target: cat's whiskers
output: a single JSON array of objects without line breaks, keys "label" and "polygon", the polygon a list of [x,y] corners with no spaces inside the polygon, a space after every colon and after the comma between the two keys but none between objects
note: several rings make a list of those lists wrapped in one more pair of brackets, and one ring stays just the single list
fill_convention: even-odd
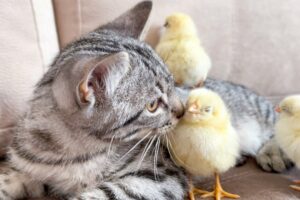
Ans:
[{"label": "cat's whiskers", "polygon": [[170,153],[171,151],[170,152],[169,141],[169,137],[168,139],[167,135],[165,135],[165,139],[168,152]]},{"label": "cat's whiskers", "polygon": [[[175,141],[173,133],[173,131],[171,131],[167,136],[169,140],[170,142],[170,137],[169,139],[168,135],[172,136],[171,137],[172,141],[176,142]],[[170,143],[170,144],[171,144],[172,143]]]},{"label": "cat's whiskers", "polygon": [[171,145],[170,140],[166,134],[166,136],[167,148],[170,154],[171,154],[172,147],[169,145]]},{"label": "cat's whiskers", "polygon": [[156,142],[155,148],[154,159],[154,172],[155,180],[157,180],[157,176],[158,172],[157,168],[158,156],[159,151],[160,147],[160,138],[159,136]]},{"label": "cat's whiskers", "polygon": [[113,141],[117,135],[117,133],[115,133],[112,137],[108,148],[107,155],[108,157],[110,154]]},{"label": "cat's whiskers", "polygon": [[129,150],[117,161],[121,161],[123,159],[130,153],[142,142],[152,133],[152,131],[148,131],[150,132],[148,133],[141,139]]},{"label": "cat's whiskers", "polygon": [[174,157],[175,155],[176,159],[180,161],[179,157],[178,156],[175,152],[174,150],[173,152],[173,147],[171,142],[170,141],[170,137],[169,139],[168,135],[172,135],[171,136],[174,142],[174,137],[171,131],[170,133],[166,134],[166,136],[167,148],[172,158],[173,155]]},{"label": "cat's whiskers", "polygon": [[136,170],[137,172],[140,168],[144,159],[151,147],[155,140],[155,139],[159,136],[155,135],[151,137],[151,140],[150,138],[144,149],[139,162],[138,163],[137,170]]}]

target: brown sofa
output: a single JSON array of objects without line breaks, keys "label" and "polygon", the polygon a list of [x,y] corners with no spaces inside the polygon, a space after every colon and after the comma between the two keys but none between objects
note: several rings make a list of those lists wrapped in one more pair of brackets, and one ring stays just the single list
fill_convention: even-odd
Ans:
[{"label": "brown sofa", "polygon": [[[145,39],[153,46],[157,43],[160,29],[166,16],[175,11],[181,11],[190,14],[196,22],[202,42],[212,58],[213,68],[210,75],[217,78],[241,83],[255,90],[276,103],[286,95],[300,92],[300,85],[297,80],[300,74],[300,55],[300,2],[295,0],[263,0],[259,1],[247,0],[242,1],[234,0],[203,0],[199,1],[187,0],[154,0],[154,8],[149,25],[149,31]],[[50,0],[14,0],[10,1],[0,1],[0,44],[1,48],[0,53],[0,139],[4,140],[10,134],[10,129],[26,107],[26,102],[32,91],[32,87],[47,68],[58,48],[58,44],[62,47],[72,40],[102,24],[106,23],[135,4],[139,0],[91,0],[87,1],[79,0],[54,0],[52,5]],[[262,199],[279,200],[300,199],[300,193],[295,192],[288,188],[291,180],[300,176],[297,169],[280,174],[265,173],[258,168],[254,161],[250,159],[245,166],[233,169],[222,177],[225,189],[240,194],[242,199],[257,200]],[[213,182],[209,180],[198,180],[199,186],[208,189]],[[54,22],[55,15],[56,25]]]}]

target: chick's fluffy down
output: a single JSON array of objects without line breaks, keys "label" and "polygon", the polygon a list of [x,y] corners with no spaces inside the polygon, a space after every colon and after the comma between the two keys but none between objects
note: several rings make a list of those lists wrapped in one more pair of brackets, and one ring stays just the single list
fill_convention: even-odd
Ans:
[{"label": "chick's fluffy down", "polygon": [[[195,127],[187,126],[181,123],[180,123],[174,132],[174,136],[171,140],[173,151],[173,155],[172,156],[177,164],[183,167],[193,175],[205,176],[209,176],[216,172],[222,173],[228,170],[229,168],[234,166],[239,155],[239,150],[238,137],[234,129],[230,125],[225,133],[216,132],[212,127],[212,129]],[[186,132],[186,135],[181,133]]]},{"label": "chick's fluffy down", "polygon": [[296,118],[292,119],[282,116],[276,124],[276,133],[275,137],[278,142],[279,145],[291,160],[296,164],[299,169],[300,167],[300,118],[298,119]]},{"label": "chick's fluffy down", "polygon": [[170,71],[173,75],[177,83],[188,86],[193,86],[197,83],[206,79],[209,70],[211,66],[211,61],[209,57],[206,53],[204,49],[199,45],[199,41],[196,39],[190,39],[186,40],[176,40],[166,41],[160,44],[156,49],[159,54],[163,59],[168,67]]},{"label": "chick's fluffy down", "polygon": [[197,33],[197,28],[191,17],[183,13],[174,13],[165,19],[167,25],[165,30],[161,37],[159,42],[156,48],[157,53],[159,54],[168,67],[170,71],[174,76],[176,83],[181,86],[195,87],[205,81],[211,67],[211,61],[209,57],[201,43]]}]

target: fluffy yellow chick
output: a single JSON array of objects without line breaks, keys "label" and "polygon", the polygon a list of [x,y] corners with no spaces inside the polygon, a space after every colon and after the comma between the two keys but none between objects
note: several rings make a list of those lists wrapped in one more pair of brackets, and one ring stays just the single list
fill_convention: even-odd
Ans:
[{"label": "fluffy yellow chick", "polygon": [[167,17],[165,25],[165,31],[160,39],[159,43],[156,48],[157,53],[161,56],[164,61],[173,75],[176,83],[180,86],[194,87],[201,86],[206,78],[211,67],[211,62],[210,58],[207,54],[204,49],[201,45],[197,33],[196,27],[194,23],[190,17],[184,14],[180,13],[175,13]]},{"label": "fluffy yellow chick", "polygon": [[[279,105],[276,110],[276,111],[280,113],[279,118],[275,126],[275,137],[279,145],[291,160],[295,163],[298,168],[300,168],[300,95],[293,95],[295,96],[290,96],[284,99]],[[294,189],[300,191],[300,187],[295,185],[290,185]],[[295,183],[300,184],[300,181],[295,181]]]},{"label": "fluffy yellow chick", "polygon": [[234,166],[239,155],[239,149],[238,136],[230,122],[230,116],[224,103],[218,94],[202,87],[191,91],[188,98],[185,114],[173,132],[168,135],[168,147],[175,163],[184,168],[192,175],[197,176],[210,176],[215,174],[215,186],[214,191],[209,192],[194,188],[192,184],[191,185],[189,195],[191,200],[194,200],[194,194],[198,193],[202,194],[202,197],[213,197],[217,200],[221,199],[222,197],[235,198],[239,198],[238,195],[228,193],[223,190],[220,183],[219,173],[227,171],[230,167]]}]

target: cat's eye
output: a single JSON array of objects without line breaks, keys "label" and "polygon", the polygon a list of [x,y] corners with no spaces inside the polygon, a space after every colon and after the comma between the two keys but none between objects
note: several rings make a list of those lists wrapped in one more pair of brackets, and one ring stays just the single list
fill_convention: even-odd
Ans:
[{"label": "cat's eye", "polygon": [[153,101],[153,102],[146,105],[147,110],[152,113],[154,113],[158,108],[159,104],[159,100],[157,100]]}]

